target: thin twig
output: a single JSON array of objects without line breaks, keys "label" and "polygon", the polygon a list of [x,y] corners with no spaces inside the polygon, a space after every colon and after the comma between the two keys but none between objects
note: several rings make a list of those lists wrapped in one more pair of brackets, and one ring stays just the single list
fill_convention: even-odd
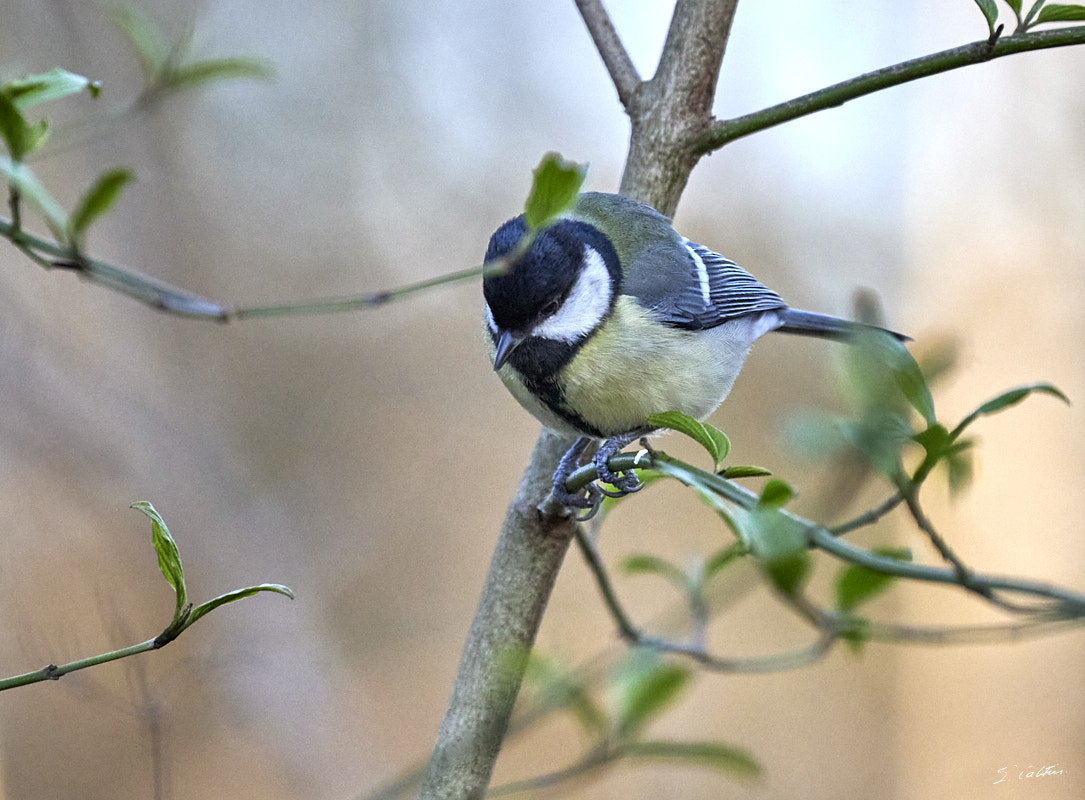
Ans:
[{"label": "thin twig", "polygon": [[693,153],[707,154],[734,140],[806,115],[843,104],[847,101],[928,76],[1022,52],[1085,43],[1085,25],[1018,34],[992,41],[986,39],[882,68],[747,115],[716,123],[706,132],[699,134],[692,145]]},{"label": "thin twig", "polygon": [[576,6],[617,91],[622,106],[628,111],[642,80],[606,10],[600,0],[576,0]]}]

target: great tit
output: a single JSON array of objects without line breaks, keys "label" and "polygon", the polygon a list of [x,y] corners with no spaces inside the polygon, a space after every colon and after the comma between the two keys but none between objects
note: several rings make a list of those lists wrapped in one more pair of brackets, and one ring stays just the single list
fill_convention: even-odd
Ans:
[{"label": "great tit", "polygon": [[652,432],[649,415],[675,410],[700,420],[714,411],[729,393],[753,342],[771,330],[846,340],[867,326],[816,313],[793,309],[734,262],[678,234],[666,217],[643,203],[616,194],[583,193],[569,212],[537,234],[523,254],[516,252],[529,229],[522,215],[505,222],[491,237],[484,262],[510,258],[512,267],[484,278],[486,344],[496,372],[517,401],[548,428],[580,437],[563,459],[554,477],[554,497],[561,504],[595,511],[605,490],[593,485],[577,496],[567,491],[564,484],[591,440],[602,441],[593,460],[599,479],[625,494],[640,487],[635,474],[613,474],[608,459],[631,442]]}]

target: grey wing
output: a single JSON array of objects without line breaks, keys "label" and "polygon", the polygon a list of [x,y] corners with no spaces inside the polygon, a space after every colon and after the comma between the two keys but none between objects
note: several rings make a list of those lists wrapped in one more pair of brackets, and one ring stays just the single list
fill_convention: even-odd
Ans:
[{"label": "grey wing", "polygon": [[786,304],[777,294],[760,283],[749,273],[730,260],[707,248],[682,237],[681,241],[689,256],[690,278],[685,281],[683,291],[672,294],[664,303],[656,307],[663,315],[665,324],[693,330],[699,330],[717,326],[730,319],[750,314],[786,308]]}]

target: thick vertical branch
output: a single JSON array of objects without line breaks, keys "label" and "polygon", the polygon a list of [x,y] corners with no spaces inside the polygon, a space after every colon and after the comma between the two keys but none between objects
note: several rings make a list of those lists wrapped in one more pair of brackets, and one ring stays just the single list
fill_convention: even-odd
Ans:
[{"label": "thick vertical branch", "polygon": [[695,149],[694,142],[709,129],[713,121],[711,111],[721,64],[738,0],[678,0],[656,73],[637,93],[630,111],[631,127],[630,147],[620,189],[621,193],[645,201],[668,216],[673,216],[682,192],[700,155]]},{"label": "thick vertical branch", "polygon": [[536,508],[550,490],[553,471],[571,441],[543,429],[517,493],[508,510],[464,650],[450,703],[423,781],[421,798],[480,798],[485,794],[521,683],[523,656],[531,649],[561,563],[573,537],[575,523],[567,516],[546,516]]},{"label": "thick vertical branch", "polygon": [[[531,648],[556,576],[573,535],[574,523],[568,517],[543,515],[537,507],[549,492],[554,469],[570,441],[544,429],[507,515],[465,648],[450,703],[426,772],[420,798],[480,799],[485,793],[523,676],[515,666]],[[655,205],[661,212],[672,215],[697,158],[692,145],[711,125],[711,108],[720,65],[737,0],[678,0],[656,76],[648,83],[641,82],[599,0],[578,0],[578,6],[631,119],[633,136],[620,191]]]}]

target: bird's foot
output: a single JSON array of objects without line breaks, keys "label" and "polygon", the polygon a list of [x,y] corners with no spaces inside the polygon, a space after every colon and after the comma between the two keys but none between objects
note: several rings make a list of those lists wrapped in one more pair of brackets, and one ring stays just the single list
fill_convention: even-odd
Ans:
[{"label": "bird's foot", "polygon": [[615,473],[609,468],[609,460],[638,437],[639,433],[632,433],[611,438],[605,441],[598,449],[593,459],[599,481],[613,486],[615,491],[600,488],[600,492],[609,497],[621,497],[640,490],[644,485],[632,471]]},{"label": "bird's foot", "polygon": [[584,509],[586,513],[578,516],[578,521],[586,521],[595,516],[602,500],[603,491],[593,482],[577,493],[568,491],[565,484],[568,478],[580,465],[580,458],[586,448],[591,441],[588,437],[579,437],[563,456],[553,477],[552,497],[559,504],[571,508]]},{"label": "bird's foot", "polygon": [[[582,454],[592,440],[583,436],[573,444],[562,458],[554,475],[552,496],[557,503],[572,508],[583,509],[585,513],[577,517],[578,521],[586,521],[595,516],[604,497],[619,498],[640,490],[644,485],[633,472],[613,472],[609,466],[609,459],[640,436],[640,431],[607,439],[600,445],[593,458],[593,463],[598,478],[578,493],[569,492],[565,485],[568,478],[579,467]],[[642,438],[642,443],[647,451],[652,452]],[[614,488],[604,488],[600,484],[606,484]]]}]

